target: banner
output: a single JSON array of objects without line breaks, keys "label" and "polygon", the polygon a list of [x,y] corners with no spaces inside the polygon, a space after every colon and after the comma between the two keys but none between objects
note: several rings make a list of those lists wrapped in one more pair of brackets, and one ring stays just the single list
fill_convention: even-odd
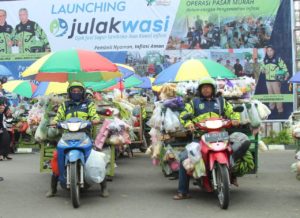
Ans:
[{"label": "banner", "polygon": [[[74,48],[93,50],[105,55],[113,61],[126,63],[134,67],[137,73],[143,75],[155,76],[172,64],[184,60],[192,58],[207,58],[215,60],[227,67],[238,76],[251,76],[257,81],[256,98],[266,103],[272,111],[270,119],[286,119],[292,111],[292,93],[288,88],[287,80],[293,74],[292,68],[291,11],[291,2],[287,0],[146,0],[114,0],[110,1],[70,0],[25,0],[23,1],[1,1],[0,10],[0,63],[9,66],[16,66],[31,62],[51,51]],[[14,77],[19,76],[18,67],[11,67]],[[23,64],[14,64],[18,62]]]}]

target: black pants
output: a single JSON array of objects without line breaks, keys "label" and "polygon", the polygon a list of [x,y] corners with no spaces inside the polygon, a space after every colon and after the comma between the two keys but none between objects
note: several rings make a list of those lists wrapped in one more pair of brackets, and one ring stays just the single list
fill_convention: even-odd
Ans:
[{"label": "black pants", "polygon": [[4,132],[0,133],[0,155],[7,156],[9,153],[10,142],[10,138],[9,134],[6,129],[2,129],[2,131]]}]

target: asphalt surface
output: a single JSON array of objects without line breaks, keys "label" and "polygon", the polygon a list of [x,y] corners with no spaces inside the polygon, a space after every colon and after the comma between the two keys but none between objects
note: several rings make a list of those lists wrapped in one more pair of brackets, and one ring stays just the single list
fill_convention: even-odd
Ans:
[{"label": "asphalt surface", "polygon": [[290,172],[290,165],[294,160],[294,151],[268,151],[259,155],[259,170],[257,175],[248,175],[239,179],[239,188],[232,187],[230,207],[226,211],[219,209],[217,199],[214,194],[206,193],[191,184],[192,199],[180,201],[175,201],[171,198],[176,192],[178,181],[171,181],[164,177],[159,167],[151,166],[150,157],[137,153],[133,159],[125,158],[119,159],[114,180],[109,183],[110,198],[99,198],[99,187],[95,186],[81,194],[81,208],[73,209],[68,192],[60,188],[57,197],[48,199],[44,196],[49,187],[50,179],[50,174],[39,174],[39,154],[19,154],[13,155],[13,161],[0,161],[0,176],[4,177],[4,181],[0,181],[0,218],[49,217],[53,218],[64,217],[78,217],[133,218],[137,217],[150,218],[173,218],[182,217],[186,218],[201,217],[207,218],[212,217],[232,218],[239,217],[247,218],[258,217],[283,217],[290,218],[300,216],[300,181],[297,181],[294,174]]}]

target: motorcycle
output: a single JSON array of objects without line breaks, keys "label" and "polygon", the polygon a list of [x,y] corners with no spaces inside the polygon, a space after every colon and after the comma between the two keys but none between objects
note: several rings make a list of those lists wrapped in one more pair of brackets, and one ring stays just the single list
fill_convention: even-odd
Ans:
[{"label": "motorcycle", "polygon": [[231,165],[230,160],[233,152],[229,142],[229,134],[225,129],[231,127],[231,122],[232,121],[218,118],[212,118],[202,122],[194,124],[196,128],[205,132],[201,137],[199,146],[201,155],[204,162],[205,167],[206,171],[204,175],[198,179],[196,179],[196,183],[207,191],[211,192],[215,191],[218,197],[220,207],[223,209],[227,209],[229,205],[230,197],[230,186],[231,182],[230,169]]},{"label": "motorcycle", "polygon": [[91,121],[84,121],[78,118],[70,118],[69,120],[58,123],[57,127],[68,131],[63,134],[57,145],[57,152],[59,175],[59,180],[61,187],[65,189],[69,189],[72,201],[73,207],[77,209],[80,205],[80,189],[88,185],[83,178],[85,174],[84,169],[85,164],[92,150],[93,144],[90,138],[85,131],[91,127]]}]

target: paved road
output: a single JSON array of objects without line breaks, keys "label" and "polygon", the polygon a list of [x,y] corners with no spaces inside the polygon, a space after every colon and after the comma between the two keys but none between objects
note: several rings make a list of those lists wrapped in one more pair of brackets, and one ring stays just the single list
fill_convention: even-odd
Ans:
[{"label": "paved road", "polygon": [[111,196],[106,199],[99,197],[99,190],[97,186],[82,194],[81,205],[80,209],[73,209],[67,191],[59,189],[59,196],[49,199],[44,196],[49,186],[50,174],[39,174],[39,154],[18,154],[13,156],[14,161],[0,161],[0,176],[4,176],[4,181],[0,182],[0,218],[49,217],[78,217],[133,218],[137,217],[150,218],[175,218],[179,217],[190,218],[197,217],[214,218],[218,217],[227,218],[241,217],[245,218],[260,217],[289,217],[300,217],[300,184],[289,170],[290,163],[294,161],[294,151],[270,151],[259,155],[260,166],[258,175],[247,175],[239,180],[240,187],[232,189],[230,207],[226,212],[218,208],[216,196],[203,192],[196,187],[191,187],[193,198],[185,201],[175,201],[171,199],[176,191],[177,181],[171,181],[163,177],[159,168],[151,165],[149,157],[137,153],[133,159],[124,158],[118,160],[118,166],[115,178],[109,185]]}]

